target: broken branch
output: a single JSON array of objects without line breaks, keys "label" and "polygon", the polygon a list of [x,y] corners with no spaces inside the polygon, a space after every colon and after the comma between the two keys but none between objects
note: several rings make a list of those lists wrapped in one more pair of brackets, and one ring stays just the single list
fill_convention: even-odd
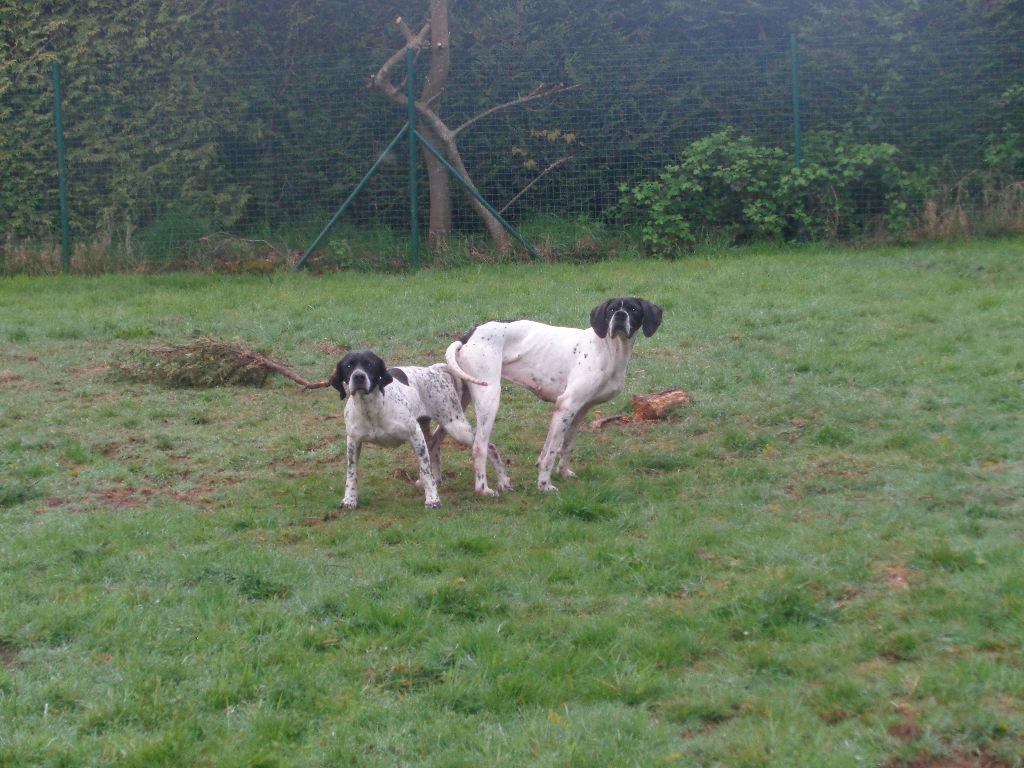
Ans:
[{"label": "broken branch", "polygon": [[552,163],[507,202],[498,212],[503,214],[523,196],[527,191],[541,180],[547,174],[566,162],[573,158],[571,155],[559,159]]},{"label": "broken branch", "polygon": [[563,83],[549,86],[542,83],[529,93],[507,102],[492,107],[470,118],[452,131],[453,136],[457,136],[463,131],[480,120],[499,111],[524,104],[534,100],[551,96],[579,88],[579,85],[567,85]]}]

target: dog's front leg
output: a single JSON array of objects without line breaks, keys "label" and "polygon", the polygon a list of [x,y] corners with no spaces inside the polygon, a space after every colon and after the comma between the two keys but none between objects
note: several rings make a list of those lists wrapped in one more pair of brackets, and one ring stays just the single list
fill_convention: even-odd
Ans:
[{"label": "dog's front leg", "polygon": [[563,438],[562,446],[559,454],[558,473],[561,476],[567,478],[574,478],[577,476],[570,467],[570,461],[579,432],[587,413],[587,409],[580,409]]},{"label": "dog's front leg", "polygon": [[348,510],[356,509],[358,504],[358,486],[357,467],[361,449],[361,442],[348,434],[346,441],[346,478],[345,493],[340,508]]},{"label": "dog's front leg", "polygon": [[431,464],[430,449],[426,440],[420,430],[414,430],[411,435],[410,440],[419,463],[420,482],[425,492],[425,506],[429,508],[439,508],[441,504],[433,474]]},{"label": "dog's front leg", "polygon": [[551,483],[551,476],[555,461],[561,451],[571,427],[579,412],[578,408],[560,398],[558,399],[547,437],[538,462],[539,471],[537,487],[543,491],[558,491],[557,487]]}]

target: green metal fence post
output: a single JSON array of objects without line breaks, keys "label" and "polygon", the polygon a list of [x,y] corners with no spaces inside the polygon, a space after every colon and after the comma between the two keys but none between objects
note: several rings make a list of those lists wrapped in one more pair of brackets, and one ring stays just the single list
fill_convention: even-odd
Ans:
[{"label": "green metal fence post", "polygon": [[417,142],[414,83],[415,70],[414,63],[414,52],[412,48],[408,48],[406,52],[406,84],[408,139],[409,169],[410,221],[410,247],[413,269],[419,270],[418,184],[417,173]]},{"label": "green metal fence post", "polygon": [[448,171],[463,187],[466,191],[480,203],[503,227],[508,232],[523,245],[534,260],[541,260],[540,256],[520,232],[503,217],[459,172],[446,158],[417,131],[413,131],[415,135],[423,145]]},{"label": "green metal fence post", "polygon": [[799,79],[799,64],[796,34],[793,32],[790,37],[791,61],[791,79],[794,145],[794,159],[797,166],[801,165],[801,137],[800,114]]},{"label": "green metal fence post", "polygon": [[65,273],[70,272],[71,258],[65,152],[64,130],[62,104],[61,69],[59,62],[54,62],[52,67],[54,90],[54,109],[59,191],[60,221],[62,237],[62,266]]},{"label": "green metal fence post", "polygon": [[294,272],[304,267],[308,259],[337,222],[348,207],[358,196],[369,181],[379,169],[389,153],[397,147],[409,128],[407,123],[398,133],[383,152],[379,156],[366,174],[347,198],[293,268]]}]

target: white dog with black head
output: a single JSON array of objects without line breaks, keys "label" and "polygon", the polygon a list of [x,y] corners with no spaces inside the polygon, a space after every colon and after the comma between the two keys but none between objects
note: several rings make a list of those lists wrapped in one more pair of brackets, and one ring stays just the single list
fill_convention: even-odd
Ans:
[{"label": "white dog with black head", "polygon": [[[582,329],[553,326],[534,321],[490,322],[478,326],[448,347],[445,357],[450,371],[467,382],[476,413],[477,425],[473,454],[476,491],[489,495],[495,493],[487,486],[486,467],[487,449],[499,407],[502,378],[526,387],[540,398],[556,405],[539,461],[538,489],[545,491],[556,491],[550,479],[557,457],[560,476],[576,477],[569,465],[578,432],[590,408],[622,393],[626,369],[639,331],[650,338],[662,323],[662,308],[643,299],[630,297],[611,299],[592,309],[589,328]],[[511,487],[499,478],[499,491]]]},{"label": "white dog with black head", "polygon": [[[381,358],[371,351],[364,350],[347,353],[337,365],[328,383],[338,391],[342,400],[349,395],[344,414],[346,425],[346,487],[341,509],[356,509],[358,502],[358,465],[362,444],[366,442],[387,447],[410,443],[419,463],[419,483],[424,491],[426,508],[438,508],[441,504],[437,488],[441,478],[440,447],[446,434],[467,446],[474,445],[474,430],[463,413],[467,398],[460,380],[452,376],[444,363],[428,367],[404,366],[389,369]],[[488,445],[486,453],[494,466],[500,483],[508,484],[508,474],[494,445]],[[430,433],[431,421],[438,423],[437,431]]]}]

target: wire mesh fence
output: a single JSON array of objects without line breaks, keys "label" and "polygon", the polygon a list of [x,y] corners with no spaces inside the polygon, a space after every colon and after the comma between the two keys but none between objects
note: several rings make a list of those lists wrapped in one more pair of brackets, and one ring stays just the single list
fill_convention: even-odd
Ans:
[{"label": "wire mesh fence", "polygon": [[[683,45],[622,45],[519,61],[493,52],[453,50],[452,70],[436,110],[450,127],[473,123],[458,134],[458,149],[479,191],[515,225],[536,227],[538,221],[583,219],[612,226],[630,224],[638,213],[620,204],[624,188],[655,177],[691,143],[728,128],[797,162],[801,140],[826,132],[860,142],[890,143],[917,182],[912,214],[916,222],[957,209],[963,217],[1001,204],[1020,226],[1024,52],[994,58],[977,47],[908,50],[900,41],[881,36],[852,44],[841,40],[786,37],[706,45],[696,52]],[[142,65],[127,51],[119,61],[64,67],[62,86],[69,217],[73,267],[181,263],[226,249],[293,255],[306,247],[405,122],[405,110],[365,83],[381,62],[368,59],[359,77],[343,76],[317,62],[248,59],[203,68],[167,61]],[[4,270],[53,270],[59,263],[60,219],[52,69],[43,59],[0,83],[0,221]],[[408,169],[403,151],[392,152],[344,217],[341,231],[322,245],[327,258],[344,259],[353,239],[368,238],[399,265],[409,224]],[[453,231],[471,236],[481,229],[468,201],[454,193]],[[546,97],[476,116],[528,94],[540,84],[565,84]],[[430,210],[428,184],[420,183],[420,211]],[[417,66],[419,79],[426,68],[426,53]]]}]

